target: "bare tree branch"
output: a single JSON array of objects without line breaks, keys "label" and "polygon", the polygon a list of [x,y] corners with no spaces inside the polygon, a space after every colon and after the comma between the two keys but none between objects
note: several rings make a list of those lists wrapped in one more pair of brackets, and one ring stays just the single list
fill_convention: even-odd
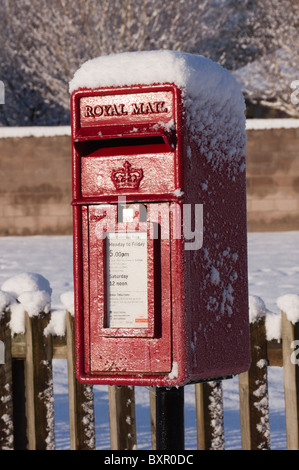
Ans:
[{"label": "bare tree branch", "polygon": [[[141,50],[172,49],[204,55],[233,71],[242,82],[245,96],[252,101],[263,102],[297,116],[298,110],[291,102],[290,82],[299,77],[298,40],[298,0],[201,0],[118,0],[50,0],[0,0],[0,78],[5,84],[6,105],[1,107],[0,125],[64,124],[69,122],[69,104],[68,83],[79,66],[87,60],[102,55],[126,51]],[[241,69],[250,63],[253,69]]]}]

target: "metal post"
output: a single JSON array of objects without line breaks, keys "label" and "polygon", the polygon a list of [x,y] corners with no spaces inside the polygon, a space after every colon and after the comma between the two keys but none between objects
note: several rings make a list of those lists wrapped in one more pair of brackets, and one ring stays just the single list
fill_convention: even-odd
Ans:
[{"label": "metal post", "polygon": [[156,387],[156,446],[157,450],[184,450],[184,387]]}]

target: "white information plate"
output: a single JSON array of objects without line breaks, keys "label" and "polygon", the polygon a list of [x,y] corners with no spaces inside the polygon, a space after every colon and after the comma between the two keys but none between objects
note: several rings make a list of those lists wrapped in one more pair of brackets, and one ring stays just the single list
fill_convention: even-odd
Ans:
[{"label": "white information plate", "polygon": [[148,328],[147,281],[147,232],[118,232],[116,233],[107,233],[106,243],[107,243],[107,314],[107,328]]}]

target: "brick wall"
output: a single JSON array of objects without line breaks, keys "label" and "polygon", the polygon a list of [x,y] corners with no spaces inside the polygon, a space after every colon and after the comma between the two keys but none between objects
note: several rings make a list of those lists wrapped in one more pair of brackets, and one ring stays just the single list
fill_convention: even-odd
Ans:
[{"label": "brick wall", "polygon": [[299,230],[299,128],[291,128],[289,129],[279,129],[247,130],[247,204],[248,231],[284,230]]},{"label": "brick wall", "polygon": [[[71,190],[71,141],[68,135],[47,137],[12,137],[0,139],[0,235],[25,235],[48,234],[63,235],[72,233]],[[247,130],[247,173],[248,231],[299,230],[299,128],[279,129]]]},{"label": "brick wall", "polygon": [[0,235],[68,234],[72,233],[71,192],[71,147],[70,136],[55,136],[53,137],[41,137],[5,138],[0,140],[0,177],[1,181],[0,188]]}]

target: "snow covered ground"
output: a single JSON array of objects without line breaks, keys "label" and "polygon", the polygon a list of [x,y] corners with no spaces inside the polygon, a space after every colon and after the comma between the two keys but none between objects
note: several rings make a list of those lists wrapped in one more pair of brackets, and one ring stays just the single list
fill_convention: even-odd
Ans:
[{"label": "snow covered ground", "polygon": [[[40,126],[4,127],[0,126],[0,139],[5,138],[39,137],[67,136],[71,136],[71,128],[68,124],[64,126]],[[299,128],[299,119],[289,118],[282,119],[246,119],[246,129],[249,130],[268,129]]]},{"label": "snow covered ground", "polygon": [[[249,260],[249,286],[250,294],[259,296],[263,299],[268,309],[275,313],[280,314],[276,299],[285,294],[299,294],[299,232],[281,232],[279,233],[252,233],[248,234]],[[72,237],[54,236],[38,236],[34,237],[14,237],[0,238],[0,286],[9,278],[23,272],[36,272],[48,279],[53,290],[52,299],[52,309],[62,309],[61,294],[72,289],[73,285],[72,274]],[[269,368],[269,386],[271,449],[286,449],[284,407],[283,374],[281,367]],[[54,360],[54,367],[55,423],[56,449],[69,449],[67,383],[66,364],[64,360]],[[239,401],[238,396],[238,377],[223,382],[224,394],[224,409],[225,443],[226,449],[240,449]],[[139,449],[150,449],[149,389],[145,387],[136,387],[137,443]],[[96,442],[97,449],[109,449],[108,400],[106,387],[98,385],[95,389]],[[194,396],[194,386],[185,386],[185,433],[186,449],[196,449],[196,430]]]}]

